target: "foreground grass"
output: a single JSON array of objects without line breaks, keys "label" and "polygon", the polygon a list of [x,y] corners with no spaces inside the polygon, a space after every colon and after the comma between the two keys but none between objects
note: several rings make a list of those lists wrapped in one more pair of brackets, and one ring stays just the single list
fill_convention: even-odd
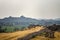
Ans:
[{"label": "foreground grass", "polygon": [[0,40],[17,40],[17,38],[20,38],[25,36],[31,33],[33,33],[39,31],[43,29],[43,27],[38,27],[34,28],[22,31],[19,31],[11,33],[0,33]]},{"label": "foreground grass", "polygon": [[37,37],[30,39],[33,40],[60,40],[60,32],[55,32],[55,38],[50,38],[42,36],[35,36]]}]

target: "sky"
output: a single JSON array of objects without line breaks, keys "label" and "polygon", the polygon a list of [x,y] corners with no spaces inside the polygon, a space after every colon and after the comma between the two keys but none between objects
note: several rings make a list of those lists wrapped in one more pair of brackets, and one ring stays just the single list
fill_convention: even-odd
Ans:
[{"label": "sky", "polygon": [[19,16],[23,15],[26,17],[35,18],[39,19],[37,18],[45,18],[49,19],[54,18],[60,18],[60,0],[0,0],[0,18],[8,17],[10,16],[17,17],[21,17]]}]

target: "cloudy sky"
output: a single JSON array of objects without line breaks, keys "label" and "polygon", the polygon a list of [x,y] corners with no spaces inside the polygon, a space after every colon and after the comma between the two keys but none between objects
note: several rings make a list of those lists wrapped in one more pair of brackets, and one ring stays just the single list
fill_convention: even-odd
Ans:
[{"label": "cloudy sky", "polygon": [[9,17],[7,16],[20,17],[22,15],[26,16],[25,17],[38,18],[60,18],[60,0],[0,0],[0,18]]}]

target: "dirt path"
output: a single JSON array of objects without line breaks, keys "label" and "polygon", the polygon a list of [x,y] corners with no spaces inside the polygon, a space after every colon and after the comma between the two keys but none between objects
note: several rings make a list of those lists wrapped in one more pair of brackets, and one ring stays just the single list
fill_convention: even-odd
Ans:
[{"label": "dirt path", "polygon": [[33,28],[29,30],[21,31],[16,32],[12,33],[0,33],[0,40],[17,40],[17,38],[21,38],[29,34],[39,31],[44,28],[42,27],[35,27],[37,28]]}]

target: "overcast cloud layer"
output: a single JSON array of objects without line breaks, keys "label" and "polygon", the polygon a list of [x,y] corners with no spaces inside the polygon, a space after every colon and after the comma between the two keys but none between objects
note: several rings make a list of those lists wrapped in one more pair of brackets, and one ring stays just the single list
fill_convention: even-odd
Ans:
[{"label": "overcast cloud layer", "polygon": [[60,0],[0,0],[0,18],[11,16],[18,17],[22,15],[27,16],[25,17],[38,18],[60,18]]}]

